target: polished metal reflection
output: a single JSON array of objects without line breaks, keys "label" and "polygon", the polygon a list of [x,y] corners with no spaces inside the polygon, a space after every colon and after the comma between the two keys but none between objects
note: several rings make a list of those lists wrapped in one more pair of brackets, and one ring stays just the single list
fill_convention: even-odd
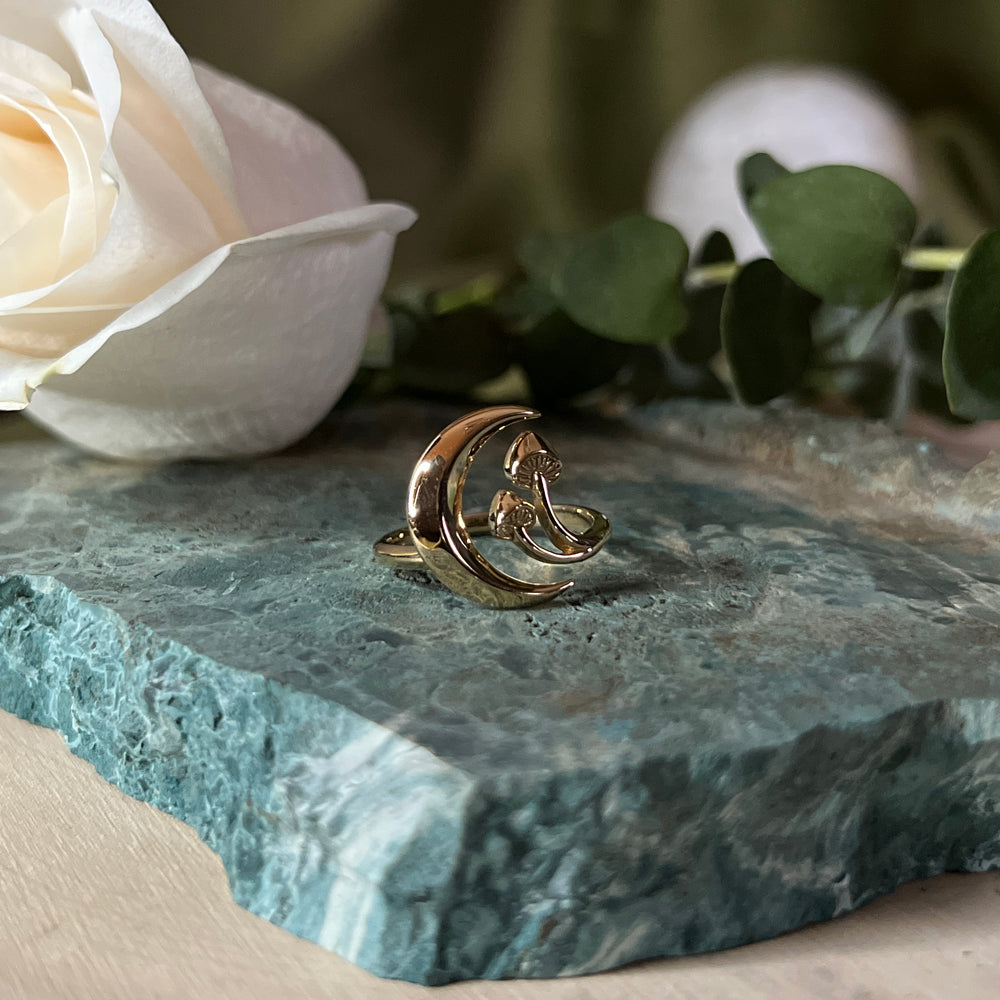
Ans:
[{"label": "polished metal reflection", "polygon": [[[401,569],[426,568],[454,592],[486,606],[498,608],[521,608],[546,602],[573,587],[573,579],[537,583],[516,578],[494,567],[475,546],[472,538],[487,535],[511,541],[534,560],[552,565],[569,565],[588,560],[604,546],[611,534],[611,525],[603,513],[588,507],[552,503],[550,488],[562,472],[562,464],[552,447],[531,431],[520,434],[508,450],[503,469],[513,485],[531,493],[530,499],[510,489],[501,489],[495,495],[488,511],[466,514],[462,509],[463,488],[474,457],[488,440],[511,425],[541,416],[535,409],[499,405],[470,413],[448,426],[433,440],[414,467],[407,496],[407,527],[388,532],[373,547],[379,561]],[[530,532],[538,526],[554,547],[540,545]]]}]

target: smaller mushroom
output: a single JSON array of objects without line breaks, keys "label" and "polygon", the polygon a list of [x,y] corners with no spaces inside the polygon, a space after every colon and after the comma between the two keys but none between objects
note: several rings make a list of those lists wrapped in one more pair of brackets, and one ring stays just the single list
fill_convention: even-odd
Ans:
[{"label": "smaller mushroom", "polygon": [[495,537],[507,540],[513,539],[518,529],[530,530],[536,523],[536,515],[532,502],[509,490],[499,489],[491,502],[488,518],[491,532]]}]

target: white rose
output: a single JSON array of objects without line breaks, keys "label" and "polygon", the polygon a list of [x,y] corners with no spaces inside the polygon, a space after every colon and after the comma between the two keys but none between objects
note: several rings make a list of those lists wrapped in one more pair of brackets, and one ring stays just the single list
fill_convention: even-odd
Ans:
[{"label": "white rose", "polygon": [[402,205],[369,203],[359,174],[347,155],[320,127],[279,101],[207,67],[192,65],[146,0],[0,0],[0,409],[23,409],[40,424],[95,452],[131,458],[215,457],[275,450],[301,437],[322,418],[347,385],[359,362],[369,315],[385,280],[395,235],[412,224],[414,213]]},{"label": "white rose", "polygon": [[654,163],[647,199],[649,214],[673,223],[694,248],[715,228],[728,234],[740,260],[766,253],[752,222],[744,210],[736,182],[738,163],[757,150],[767,152],[793,171],[827,163],[851,163],[877,171],[897,181],[912,197],[918,194],[917,166],[908,125],[902,111],[868,81],[853,73],[827,66],[766,64],[738,72],[712,87],[687,111],[668,136]]}]

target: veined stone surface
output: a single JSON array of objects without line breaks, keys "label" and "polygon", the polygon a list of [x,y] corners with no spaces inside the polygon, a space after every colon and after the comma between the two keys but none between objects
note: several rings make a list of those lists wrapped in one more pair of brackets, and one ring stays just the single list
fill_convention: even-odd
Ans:
[{"label": "veined stone surface", "polygon": [[[45,438],[16,417],[0,421],[0,707],[63,733],[70,747],[119,788],[188,822],[222,858],[238,903],[383,975],[432,984],[473,977],[538,977],[593,972],[636,959],[730,947],[840,914],[914,877],[1000,865],[1000,508],[994,459],[963,476],[925,447],[878,426],[811,415],[683,403],[647,411],[621,424],[539,422],[566,463],[556,499],[599,507],[611,516],[615,535],[604,552],[582,568],[569,598],[530,611],[494,612],[460,601],[424,575],[388,571],[372,562],[371,541],[400,522],[409,469],[424,446],[457,412],[444,408],[398,403],[337,414],[302,446],[255,462],[148,467],[105,464]],[[477,457],[468,491],[484,503],[502,481],[500,448]]]}]

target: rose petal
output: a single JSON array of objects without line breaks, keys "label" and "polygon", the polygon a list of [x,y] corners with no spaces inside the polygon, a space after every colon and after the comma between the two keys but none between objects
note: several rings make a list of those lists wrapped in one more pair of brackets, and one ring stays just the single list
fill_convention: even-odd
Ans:
[{"label": "rose petal", "polygon": [[[71,0],[5,0],[0,6],[0,36],[17,40],[24,45],[48,58],[71,76],[73,86],[78,87],[83,83],[82,73],[72,49],[59,28],[59,19],[72,5]],[[20,66],[15,70],[10,70],[25,78],[30,78],[21,73]],[[38,78],[32,78],[37,85],[41,82]]]},{"label": "rose petal", "polygon": [[[99,239],[104,233],[114,191],[100,179],[99,158],[104,146],[99,118],[93,105],[69,88],[69,77],[49,71],[53,90],[43,91],[29,81],[0,72],[0,100],[7,120],[17,115],[34,123],[34,135],[20,127],[16,135],[31,141],[20,146],[34,146],[34,162],[29,165],[5,163],[3,176],[16,178],[32,186],[41,198],[47,190],[49,202],[66,194],[64,221],[60,237],[45,253],[47,260],[44,272],[32,278],[21,265],[14,274],[7,265],[0,267],[0,293],[42,287],[75,270],[92,255]],[[28,62],[24,48],[0,39],[0,61],[7,56],[22,63]],[[9,120],[5,124],[5,148],[14,143]],[[38,66],[33,66],[33,75],[40,75]],[[44,159],[55,161],[49,166]],[[35,204],[36,211],[43,206]]]},{"label": "rose petal", "polygon": [[[67,186],[66,168],[57,150],[32,116],[9,97],[4,88],[4,79],[0,75],[0,174],[5,180],[0,186],[0,254],[4,242],[18,232],[52,201],[65,195]],[[6,283],[6,275],[0,269],[0,283]],[[50,270],[54,270],[55,262],[50,262]]]},{"label": "rose petal", "polygon": [[[67,216],[68,196],[64,194],[39,211],[23,226],[0,245],[0,288],[6,285],[15,287],[54,280],[59,263],[59,247]],[[0,347],[15,349],[7,336],[7,331],[9,311],[0,312]]]},{"label": "rose petal", "polygon": [[[247,235],[236,201],[231,169],[222,136],[183,52],[147,4],[126,0],[65,8],[59,20],[76,53],[111,140],[102,165],[118,184],[118,196],[104,240],[85,265],[49,284],[0,297],[0,311],[81,306],[105,310],[90,321],[82,314],[78,343],[100,330],[107,321],[106,306],[136,303],[219,246]],[[135,24],[123,23],[132,13]]]},{"label": "rose petal", "polygon": [[194,63],[196,77],[223,130],[233,164],[240,207],[252,231],[258,234],[367,202],[365,186],[358,169],[339,143],[320,125],[286,103],[204,64]]},{"label": "rose petal", "polygon": [[369,312],[385,280],[395,234],[413,223],[414,213],[402,205],[376,204],[330,215],[219,249],[59,361],[58,372],[74,372],[71,379],[55,375],[35,393],[28,415],[51,430],[89,450],[116,457],[150,459],[244,455],[281,448],[302,436],[322,418],[353,376],[364,342]]},{"label": "rose petal", "polygon": [[40,359],[9,351],[0,348],[0,410],[12,410],[24,408],[35,387],[47,377],[55,363],[50,359]]},{"label": "rose petal", "polygon": [[150,4],[143,0],[78,0],[78,9],[62,19],[73,37],[87,73],[91,47],[80,42],[93,37],[88,23],[94,23],[113,48],[115,60],[121,79],[121,101],[113,118],[105,118],[106,131],[110,134],[119,114],[130,120],[153,147],[160,149],[172,169],[181,176],[214,219],[222,242],[245,235],[242,220],[235,211],[237,200],[231,162],[222,131],[196,81],[192,64]]},{"label": "rose petal", "polygon": [[11,37],[0,34],[0,64],[3,68],[3,75],[21,81],[49,95],[70,94],[73,89],[71,77],[65,69],[47,55]]}]

